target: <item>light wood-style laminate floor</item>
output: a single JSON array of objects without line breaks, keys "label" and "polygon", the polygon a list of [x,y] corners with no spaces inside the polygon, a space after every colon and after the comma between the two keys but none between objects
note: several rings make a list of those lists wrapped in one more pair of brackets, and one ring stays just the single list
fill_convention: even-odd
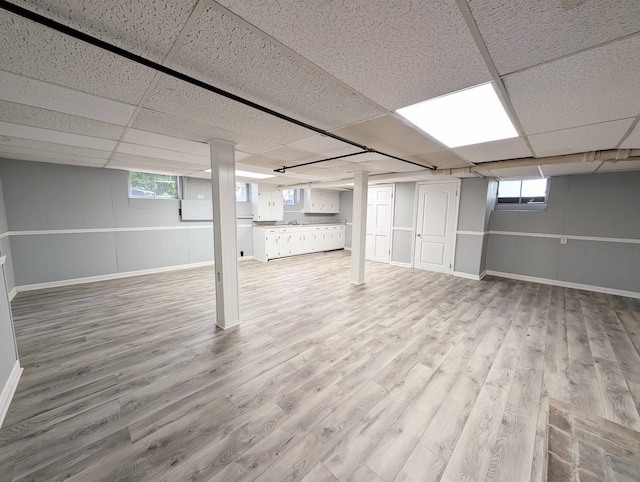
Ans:
[{"label": "light wood-style laminate floor", "polygon": [[640,431],[640,300],[495,278],[477,281],[376,263],[367,263],[365,286],[349,284],[349,252],[338,251],[272,261],[266,264],[255,261],[240,262],[242,326],[225,331],[214,328],[213,268],[203,268],[19,294],[12,304],[20,354],[25,370],[0,435],[0,481],[190,480],[333,481],[481,480],[536,481],[543,480],[549,398],[558,400]]}]

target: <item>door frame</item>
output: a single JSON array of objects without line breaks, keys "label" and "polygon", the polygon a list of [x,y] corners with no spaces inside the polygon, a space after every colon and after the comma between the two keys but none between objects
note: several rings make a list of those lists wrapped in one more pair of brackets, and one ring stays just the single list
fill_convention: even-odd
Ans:
[{"label": "door frame", "polygon": [[[389,227],[389,246],[388,261],[384,264],[392,264],[393,240],[393,225],[395,221],[395,183],[385,183],[381,184],[372,184],[368,186],[367,191],[372,187],[391,187],[391,207],[390,205],[391,213]],[[369,199],[369,193],[367,192],[367,199]],[[383,263],[382,261],[377,261]],[[366,232],[366,226],[365,229]]]},{"label": "door frame", "polygon": [[453,219],[454,230],[453,237],[451,263],[451,267],[448,273],[445,273],[452,275],[455,267],[455,260],[457,237],[457,230],[460,201],[461,187],[461,178],[455,178],[453,179],[444,179],[436,181],[424,181],[416,182],[416,186],[414,198],[413,234],[412,241],[411,267],[417,269],[415,266],[415,250],[417,226],[417,218],[419,198],[419,187],[422,185],[434,185],[448,183],[456,183],[456,190],[454,214]]}]

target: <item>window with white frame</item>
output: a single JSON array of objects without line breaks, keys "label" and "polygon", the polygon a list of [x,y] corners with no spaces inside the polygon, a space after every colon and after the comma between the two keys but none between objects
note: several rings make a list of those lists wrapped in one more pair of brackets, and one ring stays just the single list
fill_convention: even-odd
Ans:
[{"label": "window with white frame", "polygon": [[250,202],[249,193],[250,191],[248,183],[244,183],[236,182],[235,189],[236,198],[236,202]]},{"label": "window with white frame", "polygon": [[300,203],[300,189],[282,189],[283,197],[283,203],[286,205],[294,205]]},{"label": "window with white frame", "polygon": [[162,199],[174,199],[178,198],[178,176],[132,171],[129,174],[129,198]]},{"label": "window with white frame", "polygon": [[535,179],[531,180],[501,181],[498,184],[497,205],[544,205],[547,200],[548,179]]}]

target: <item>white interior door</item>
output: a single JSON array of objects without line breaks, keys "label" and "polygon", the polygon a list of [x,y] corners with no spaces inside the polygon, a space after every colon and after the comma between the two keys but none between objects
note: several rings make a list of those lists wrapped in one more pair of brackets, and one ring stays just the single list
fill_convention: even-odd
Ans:
[{"label": "white interior door", "polygon": [[456,201],[458,182],[445,182],[447,183],[426,184],[418,186],[417,220],[416,227],[416,238],[414,264],[416,268],[445,273],[452,273],[452,258],[455,233],[456,209],[457,205]]},{"label": "white interior door", "polygon": [[393,186],[373,186],[368,188],[367,217],[366,240],[365,258],[369,260],[384,262],[388,263],[390,259],[391,226],[392,220],[392,200]]}]

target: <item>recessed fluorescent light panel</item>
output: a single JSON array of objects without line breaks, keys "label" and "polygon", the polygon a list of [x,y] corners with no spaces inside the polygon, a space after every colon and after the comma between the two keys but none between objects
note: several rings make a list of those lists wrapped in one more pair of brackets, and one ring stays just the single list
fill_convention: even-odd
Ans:
[{"label": "recessed fluorescent light panel", "polygon": [[[275,177],[275,175],[258,173],[245,171],[235,170],[235,174],[237,177],[241,177],[259,179],[263,179]],[[203,172],[207,172],[210,173],[212,169],[207,169]]]},{"label": "recessed fluorescent light panel", "polygon": [[275,175],[258,173],[245,171],[237,170],[235,172],[236,176],[250,178],[260,179],[264,179],[268,178],[275,177]]},{"label": "recessed fluorescent light panel", "polygon": [[517,132],[503,107],[492,83],[486,83],[447,95],[425,101],[396,110],[397,113],[448,147],[452,148],[517,137]]}]

